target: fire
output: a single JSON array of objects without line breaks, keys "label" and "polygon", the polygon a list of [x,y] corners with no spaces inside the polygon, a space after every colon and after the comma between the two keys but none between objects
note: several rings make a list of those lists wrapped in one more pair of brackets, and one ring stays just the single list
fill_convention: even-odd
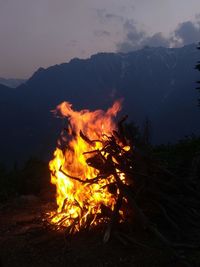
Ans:
[{"label": "fire", "polygon": [[[68,118],[68,125],[66,133],[61,136],[60,144],[65,143],[65,149],[56,148],[54,155],[54,159],[50,161],[49,166],[51,173],[51,183],[55,185],[57,193],[56,198],[58,209],[51,213],[51,223],[59,227],[73,227],[73,231],[77,232],[81,229],[89,226],[96,225],[103,221],[101,214],[103,206],[113,211],[116,200],[116,196],[108,191],[107,185],[114,182],[114,177],[111,175],[105,179],[99,176],[99,171],[91,166],[87,161],[95,151],[102,153],[101,150],[109,138],[117,128],[114,120],[121,107],[120,101],[116,101],[107,111],[100,110],[92,111],[86,110],[76,111],[72,109],[72,105],[68,102],[64,102],[56,108],[63,116]],[[124,182],[124,174],[120,173],[119,178]],[[126,152],[130,147],[121,145]],[[105,151],[103,156],[107,157]]]}]

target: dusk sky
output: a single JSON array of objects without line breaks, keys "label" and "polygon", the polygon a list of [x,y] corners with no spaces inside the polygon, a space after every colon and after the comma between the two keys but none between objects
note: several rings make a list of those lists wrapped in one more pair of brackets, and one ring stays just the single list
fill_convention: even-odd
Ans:
[{"label": "dusk sky", "polygon": [[9,78],[28,78],[40,67],[45,67],[69,61],[73,57],[85,58],[97,52],[126,52],[138,49],[146,45],[153,46],[157,46],[176,47],[200,41],[200,0],[100,0],[4,0],[0,0],[0,77]]}]

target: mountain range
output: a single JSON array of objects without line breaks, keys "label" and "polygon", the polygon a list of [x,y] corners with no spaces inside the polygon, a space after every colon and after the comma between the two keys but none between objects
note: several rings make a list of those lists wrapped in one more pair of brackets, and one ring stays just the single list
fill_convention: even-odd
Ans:
[{"label": "mountain range", "polygon": [[27,82],[26,81],[25,79],[12,79],[14,78],[8,79],[0,77],[0,84],[7,86],[11,88],[15,88],[22,84],[23,83]]},{"label": "mountain range", "polygon": [[147,116],[151,123],[152,135],[152,143],[157,144],[175,142],[187,135],[200,134],[200,109],[198,105],[199,93],[195,90],[197,86],[196,81],[200,79],[199,73],[195,68],[200,55],[194,44],[180,48],[146,47],[137,51],[126,53],[99,53],[87,59],[73,59],[69,62],[47,68],[39,68],[30,79],[21,84],[15,89],[0,85],[0,112],[1,134],[0,144],[1,148],[0,161],[4,162],[23,161],[34,155],[41,158],[49,159],[56,145],[56,141],[64,125],[64,121],[55,118],[51,112],[60,102],[67,101],[72,103],[75,109],[90,108],[88,109],[107,108],[117,99],[123,98],[123,114],[129,114],[129,121],[134,121],[141,128]]}]

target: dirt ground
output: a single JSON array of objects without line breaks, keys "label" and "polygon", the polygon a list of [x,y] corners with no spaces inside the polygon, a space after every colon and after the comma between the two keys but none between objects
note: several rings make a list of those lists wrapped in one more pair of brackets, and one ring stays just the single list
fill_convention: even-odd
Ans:
[{"label": "dirt ground", "polygon": [[[114,236],[106,245],[102,241],[102,232],[98,230],[88,232],[80,233],[72,237],[68,237],[62,232],[54,231],[46,227],[43,221],[44,215],[52,206],[46,201],[34,196],[21,196],[5,204],[0,205],[0,267],[41,267],[68,267],[77,267],[81,266],[96,267],[116,267],[120,266],[149,267],[180,267],[187,266],[182,262],[175,260],[173,255],[158,242],[147,235],[139,238],[142,239],[148,239],[149,245],[146,247],[139,244],[134,244],[134,242],[125,242]],[[200,267],[200,253],[192,251],[184,256],[192,262],[192,267]],[[139,235],[136,231],[135,236]]]}]

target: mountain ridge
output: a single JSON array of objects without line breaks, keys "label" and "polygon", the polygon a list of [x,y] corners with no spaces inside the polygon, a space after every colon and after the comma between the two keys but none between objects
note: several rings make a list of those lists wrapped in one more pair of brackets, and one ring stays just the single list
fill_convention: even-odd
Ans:
[{"label": "mountain ridge", "polygon": [[0,84],[7,86],[11,88],[15,88],[22,84],[23,83],[27,81],[24,79],[20,79],[10,78],[8,79],[0,77]]}]

